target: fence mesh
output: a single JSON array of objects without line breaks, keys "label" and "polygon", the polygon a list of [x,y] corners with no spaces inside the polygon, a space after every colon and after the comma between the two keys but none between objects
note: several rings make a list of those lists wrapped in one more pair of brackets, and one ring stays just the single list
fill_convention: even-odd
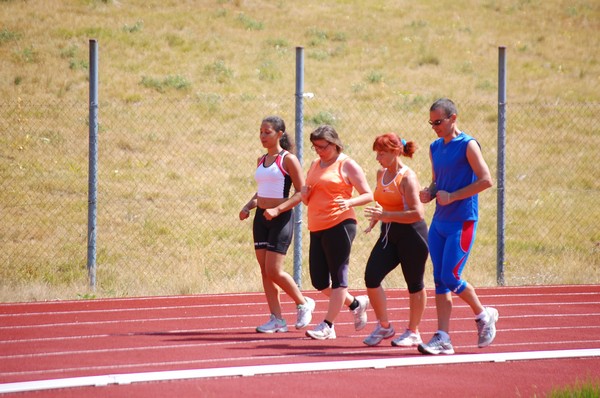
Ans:
[{"label": "fence mesh", "polygon": [[[146,101],[134,103],[99,101],[99,155],[96,295],[111,296],[206,293],[261,290],[259,269],[254,257],[250,222],[238,220],[238,211],[256,190],[253,175],[256,160],[263,152],[258,137],[261,118],[275,113],[285,119],[290,135],[294,136],[294,96],[225,96],[201,93],[192,99]],[[87,270],[88,108],[87,101],[33,103],[17,99],[0,102],[0,265],[0,292],[3,299],[69,298],[89,294]],[[598,161],[600,103],[543,104],[509,102],[507,110],[506,175],[506,248],[505,280],[508,285],[600,282],[600,227]],[[370,146],[376,135],[393,130],[409,141],[415,141],[420,149],[408,162],[425,186],[431,177],[427,146],[436,137],[427,123],[432,98],[399,96],[395,101],[374,98],[319,96],[304,101],[303,165],[305,169],[315,154],[310,152],[309,133],[320,123],[334,124],[346,147],[345,151],[363,167],[372,185],[378,165]],[[480,194],[481,220],[467,278],[477,285],[494,285],[496,280],[496,186]],[[478,138],[493,175],[497,172],[497,104],[458,100],[460,128]],[[362,272],[376,234],[359,234],[352,249],[351,287],[363,287]],[[302,256],[302,287],[310,288],[306,255]],[[385,281],[389,287],[404,287],[400,272]],[[308,233],[304,227],[302,253],[308,253]],[[431,219],[433,207],[427,205],[427,220]],[[291,273],[292,249],[286,260]],[[360,210],[359,225],[367,226]]]}]

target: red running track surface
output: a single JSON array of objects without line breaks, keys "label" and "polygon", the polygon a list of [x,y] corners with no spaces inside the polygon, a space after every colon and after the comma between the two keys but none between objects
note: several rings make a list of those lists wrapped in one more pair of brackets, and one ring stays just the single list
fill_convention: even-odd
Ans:
[{"label": "red running track surface", "polygon": [[[281,294],[290,332],[269,335],[255,333],[255,327],[268,319],[268,309],[263,295],[258,293],[0,304],[0,396],[73,397],[98,397],[115,396],[142,397],[188,396],[221,397],[236,394],[249,397],[272,396],[302,397],[318,394],[349,397],[380,396],[436,396],[523,397],[542,396],[554,389],[600,379],[600,285],[556,286],[478,288],[477,292],[483,304],[497,308],[500,313],[497,336],[492,346],[478,349],[475,321],[470,309],[455,296],[451,335],[456,354],[452,356],[423,356],[414,348],[392,347],[387,339],[376,347],[367,347],[361,342],[375,327],[374,312],[369,308],[369,323],[363,331],[355,332],[351,313],[343,310],[336,321],[337,340],[313,341],[295,328],[295,307],[287,296]],[[387,291],[390,318],[398,334],[405,328],[408,314],[408,296],[404,290],[391,289]],[[437,326],[433,291],[428,290],[428,305],[421,327],[422,338],[428,341]],[[306,295],[317,300],[317,307],[310,328],[325,317],[327,298],[314,290]]]}]

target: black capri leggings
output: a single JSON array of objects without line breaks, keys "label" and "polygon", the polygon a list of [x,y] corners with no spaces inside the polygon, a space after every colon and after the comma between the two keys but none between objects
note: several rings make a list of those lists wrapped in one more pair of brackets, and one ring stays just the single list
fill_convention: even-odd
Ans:
[{"label": "black capri leggings", "polygon": [[426,261],[429,254],[427,242],[427,226],[424,220],[413,224],[387,223],[381,223],[381,235],[372,250],[365,271],[365,283],[367,288],[378,288],[385,277],[401,263],[402,272],[408,288],[409,293],[415,293],[421,291],[424,287],[424,274]]},{"label": "black capri leggings", "polygon": [[348,273],[349,261],[352,243],[356,235],[356,220],[352,219],[347,219],[333,227],[325,230],[310,233],[309,266],[311,281],[314,288],[318,290],[323,290],[330,286],[331,281],[331,288],[348,287]]}]

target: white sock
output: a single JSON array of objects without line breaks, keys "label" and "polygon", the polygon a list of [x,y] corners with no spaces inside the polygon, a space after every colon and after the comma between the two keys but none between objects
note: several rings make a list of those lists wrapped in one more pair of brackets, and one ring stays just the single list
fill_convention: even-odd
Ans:
[{"label": "white sock", "polygon": [[476,320],[483,320],[484,322],[488,322],[489,320],[489,315],[487,311],[487,310],[484,309],[481,313],[476,316]]},{"label": "white sock", "polygon": [[442,330],[438,330],[436,333],[440,335],[442,338],[442,339],[446,341],[450,339],[449,334]]}]

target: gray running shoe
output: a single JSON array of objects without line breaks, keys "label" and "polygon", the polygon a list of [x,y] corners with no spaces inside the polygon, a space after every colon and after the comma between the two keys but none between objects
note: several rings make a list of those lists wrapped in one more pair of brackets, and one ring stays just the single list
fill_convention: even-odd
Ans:
[{"label": "gray running shoe", "polygon": [[439,333],[435,333],[431,339],[427,344],[422,344],[424,343],[418,345],[418,351],[424,354],[429,354],[433,355],[444,354],[449,355],[454,354],[454,350],[450,340],[450,338],[444,340]]},{"label": "gray running shoe", "polygon": [[376,346],[384,339],[390,338],[394,336],[395,332],[392,326],[390,324],[389,328],[383,328],[379,322],[378,323],[374,331],[367,337],[363,341],[363,343],[369,346]]},{"label": "gray running shoe", "polygon": [[396,339],[392,340],[391,345],[393,346],[408,347],[417,346],[422,343],[422,338],[421,340],[420,334],[414,332],[406,328],[406,331]]},{"label": "gray running shoe", "polygon": [[489,321],[485,322],[482,320],[476,320],[477,327],[478,331],[478,347],[483,348],[488,346],[492,343],[495,338],[496,334],[496,327],[495,325],[498,320],[499,316],[497,309],[490,307],[484,307],[489,316]]},{"label": "gray running shoe", "polygon": [[257,327],[256,331],[260,333],[269,333],[284,332],[288,332],[288,328],[285,320],[281,319],[277,319],[275,315],[271,314],[269,321],[264,324]]}]

